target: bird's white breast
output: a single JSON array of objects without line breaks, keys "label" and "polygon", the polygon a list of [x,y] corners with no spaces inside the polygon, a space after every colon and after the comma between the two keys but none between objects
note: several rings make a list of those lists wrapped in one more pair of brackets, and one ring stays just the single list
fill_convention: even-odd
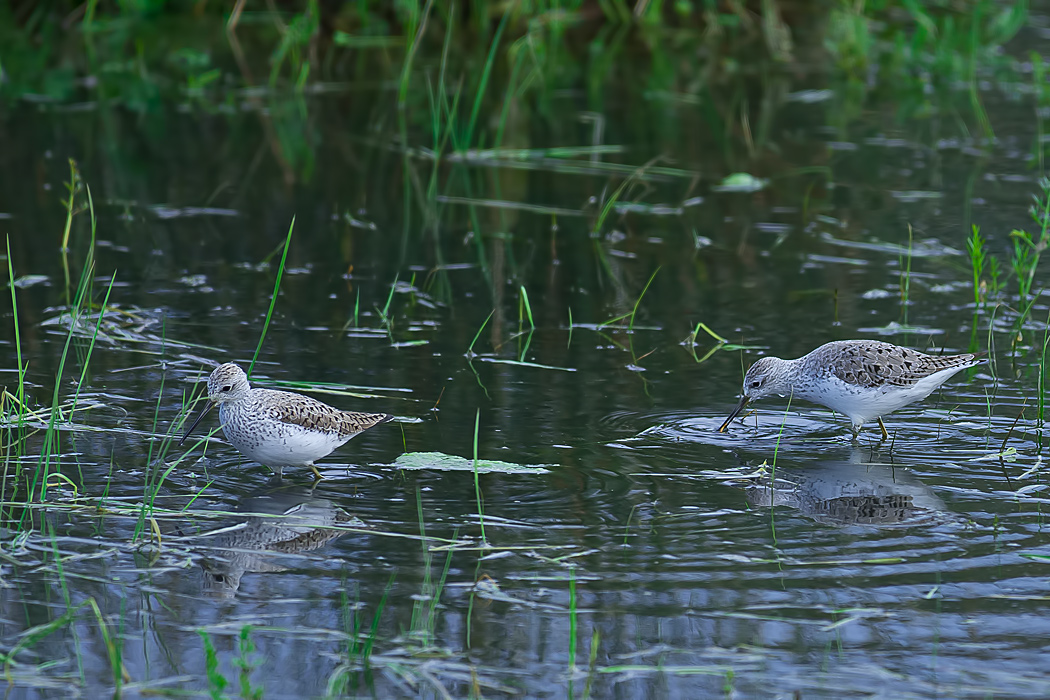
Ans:
[{"label": "bird's white breast", "polygon": [[256,415],[252,420],[247,412],[225,404],[220,406],[220,420],[224,434],[232,445],[250,459],[271,467],[296,466],[307,464],[324,457],[349,440],[351,436],[341,436],[336,433],[318,431]]},{"label": "bird's white breast", "polygon": [[821,383],[808,386],[804,394],[799,397],[819,403],[847,416],[856,424],[869,421],[927,397],[963,367],[952,367],[937,372],[919,380],[911,386],[887,385],[880,387],[863,387],[845,382],[833,375],[827,375]]}]

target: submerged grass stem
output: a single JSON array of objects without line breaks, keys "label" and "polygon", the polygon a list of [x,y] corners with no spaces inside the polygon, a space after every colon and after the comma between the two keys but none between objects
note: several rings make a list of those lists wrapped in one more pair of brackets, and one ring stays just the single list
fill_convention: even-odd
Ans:
[{"label": "submerged grass stem", "polygon": [[482,502],[482,494],[480,486],[478,467],[478,443],[480,420],[480,409],[477,409],[474,429],[473,442],[473,464],[474,482],[476,501],[481,532],[481,537],[483,546],[488,547],[488,542],[485,534],[483,509]]}]

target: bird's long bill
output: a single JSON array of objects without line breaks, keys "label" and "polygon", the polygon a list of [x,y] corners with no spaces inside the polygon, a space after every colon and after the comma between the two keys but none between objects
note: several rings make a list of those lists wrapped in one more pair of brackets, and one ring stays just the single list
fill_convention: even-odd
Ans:
[{"label": "bird's long bill", "polygon": [[216,404],[212,401],[208,400],[206,405],[199,414],[197,418],[183,436],[179,443],[180,448],[190,435],[205,416],[213,407]]},{"label": "bird's long bill", "polygon": [[718,432],[725,432],[730,424],[743,410],[750,400],[747,396],[743,396],[738,404],[718,430]]}]

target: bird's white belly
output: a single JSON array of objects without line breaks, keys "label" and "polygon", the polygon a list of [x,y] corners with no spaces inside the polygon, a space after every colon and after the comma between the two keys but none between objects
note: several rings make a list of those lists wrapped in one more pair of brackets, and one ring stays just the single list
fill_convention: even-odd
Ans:
[{"label": "bird's white belly", "polygon": [[858,425],[869,421],[927,397],[950,377],[962,369],[962,367],[947,369],[924,378],[909,386],[888,385],[876,388],[867,388],[849,384],[833,376],[829,376],[816,391],[812,386],[803,398],[817,402],[849,417],[854,424]]},{"label": "bird's white belly", "polygon": [[286,435],[257,442],[249,441],[229,436],[231,444],[251,459],[268,466],[295,466],[311,463],[328,455],[345,441],[337,439],[332,436],[320,433],[304,433],[297,435]]},{"label": "bird's white belly", "polygon": [[349,436],[312,430],[289,424],[261,421],[247,422],[240,420],[240,416],[220,411],[220,418],[224,434],[229,442],[239,451],[250,459],[270,467],[297,466],[309,464],[324,457],[349,440]]},{"label": "bird's white belly", "polygon": [[894,391],[888,391],[884,389],[877,389],[850,395],[837,395],[829,394],[824,403],[834,410],[847,416],[855,423],[864,423],[896,410],[914,401],[924,398],[927,394],[916,392],[912,389]]}]

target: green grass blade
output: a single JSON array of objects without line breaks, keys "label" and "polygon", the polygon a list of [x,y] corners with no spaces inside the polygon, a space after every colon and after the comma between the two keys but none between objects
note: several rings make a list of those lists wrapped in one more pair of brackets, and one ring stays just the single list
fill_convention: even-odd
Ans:
[{"label": "green grass blade", "polygon": [[293,215],[288,231],[275,281],[274,289],[272,294],[270,303],[261,334],[251,362],[247,371],[247,375],[251,376],[252,371],[260,352],[269,327],[279,290],[281,281],[285,267],[289,248],[294,229],[295,221],[295,216]]}]

